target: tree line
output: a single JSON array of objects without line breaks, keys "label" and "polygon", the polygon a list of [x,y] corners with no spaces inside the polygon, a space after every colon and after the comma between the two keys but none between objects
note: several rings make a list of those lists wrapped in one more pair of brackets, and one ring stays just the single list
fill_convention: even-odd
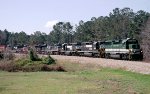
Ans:
[{"label": "tree line", "polygon": [[76,42],[91,41],[100,41],[111,40],[129,38],[133,38],[131,37],[138,39],[141,43],[141,33],[144,29],[148,18],[150,15],[150,13],[140,10],[136,12],[129,8],[124,8],[122,9],[116,8],[111,12],[110,11],[109,16],[92,17],[89,21],[84,22],[83,20],[79,21],[79,23],[78,24],[74,26],[69,22],[59,22],[55,25],[53,26],[53,30],[48,34],[38,31],[34,32],[34,34],[28,35],[23,31],[22,31],[19,33],[13,33],[6,30],[0,30],[0,44],[9,45],[27,44],[31,45],[38,44],[47,44],[66,43]]}]

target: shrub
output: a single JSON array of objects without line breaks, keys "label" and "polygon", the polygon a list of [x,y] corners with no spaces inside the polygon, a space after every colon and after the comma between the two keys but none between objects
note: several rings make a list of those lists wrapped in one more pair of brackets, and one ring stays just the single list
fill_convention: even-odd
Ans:
[{"label": "shrub", "polygon": [[0,52],[0,59],[10,60],[14,60],[15,56],[12,52],[6,51],[4,52]]},{"label": "shrub", "polygon": [[41,69],[41,71],[57,71],[66,72],[66,71],[62,66],[56,65],[43,65]]},{"label": "shrub", "polygon": [[4,53],[4,57],[7,58],[9,59],[7,60],[14,60],[15,58],[15,54],[11,52],[8,52],[6,56],[5,55]]},{"label": "shrub", "polygon": [[57,72],[58,71],[66,72],[66,71],[62,66],[58,66],[55,68]]},{"label": "shrub", "polygon": [[1,51],[0,53],[0,59],[3,59],[4,57],[4,55]]},{"label": "shrub", "polygon": [[25,66],[27,64],[33,63],[31,62],[33,61],[26,59],[19,59],[14,62],[14,63],[19,66]]},{"label": "shrub", "polygon": [[44,64],[41,68],[41,71],[52,71],[53,69],[48,66],[49,65]]},{"label": "shrub", "polygon": [[52,64],[56,64],[55,60],[49,55],[47,55],[49,56],[43,59],[43,63],[48,65]]},{"label": "shrub", "polygon": [[49,55],[48,56],[48,60],[47,64],[56,64],[54,59]]},{"label": "shrub", "polygon": [[20,68],[11,61],[7,62],[1,62],[0,65],[0,70],[11,72],[15,72],[20,70],[22,68]]},{"label": "shrub", "polygon": [[28,64],[22,67],[22,69],[23,72],[32,72],[41,71],[41,69],[43,65],[41,64]]},{"label": "shrub", "polygon": [[35,61],[41,61],[41,59],[39,59],[37,53],[32,49],[31,48],[29,54],[30,60]]},{"label": "shrub", "polygon": [[[0,64],[0,70],[12,72],[21,71],[25,72],[29,72],[44,71],[65,71],[65,69],[61,66],[56,64],[54,59],[49,55],[48,57],[41,59],[41,61],[34,61],[29,59],[23,58],[16,60],[6,61],[8,60],[3,60],[4,62],[1,61]],[[32,52],[31,53],[32,55]]]}]

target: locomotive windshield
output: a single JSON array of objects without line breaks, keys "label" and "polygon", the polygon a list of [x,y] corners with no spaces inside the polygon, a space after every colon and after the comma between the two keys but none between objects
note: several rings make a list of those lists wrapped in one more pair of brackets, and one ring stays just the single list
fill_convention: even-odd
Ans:
[{"label": "locomotive windshield", "polygon": [[139,44],[137,40],[133,39],[134,40],[128,40],[126,43],[126,48],[129,49],[140,49],[140,48]]}]

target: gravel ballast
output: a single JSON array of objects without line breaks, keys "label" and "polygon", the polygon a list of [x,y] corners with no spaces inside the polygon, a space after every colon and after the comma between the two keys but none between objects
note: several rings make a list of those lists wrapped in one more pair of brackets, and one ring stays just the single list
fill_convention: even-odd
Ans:
[{"label": "gravel ballast", "polygon": [[146,74],[150,74],[150,63],[148,63],[141,61],[135,61],[119,60],[111,59],[97,58],[85,57],[69,56],[55,55],[51,55],[53,58],[57,60],[70,61],[76,63],[87,64],[91,63],[89,64],[96,64],[97,66],[106,67],[118,69],[123,69],[125,70],[134,72],[139,73]]}]

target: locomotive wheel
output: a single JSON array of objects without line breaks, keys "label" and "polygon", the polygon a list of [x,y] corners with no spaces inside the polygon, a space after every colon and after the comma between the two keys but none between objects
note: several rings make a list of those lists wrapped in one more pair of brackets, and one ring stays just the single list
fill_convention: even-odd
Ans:
[{"label": "locomotive wheel", "polygon": [[123,59],[123,54],[120,54],[120,59]]},{"label": "locomotive wheel", "polygon": [[70,51],[69,56],[72,56],[72,53]]},{"label": "locomotive wheel", "polygon": [[105,58],[109,59],[110,58],[110,54],[109,53],[105,53]]},{"label": "locomotive wheel", "polygon": [[132,60],[133,59],[131,54],[128,54],[127,56],[127,60]]}]

